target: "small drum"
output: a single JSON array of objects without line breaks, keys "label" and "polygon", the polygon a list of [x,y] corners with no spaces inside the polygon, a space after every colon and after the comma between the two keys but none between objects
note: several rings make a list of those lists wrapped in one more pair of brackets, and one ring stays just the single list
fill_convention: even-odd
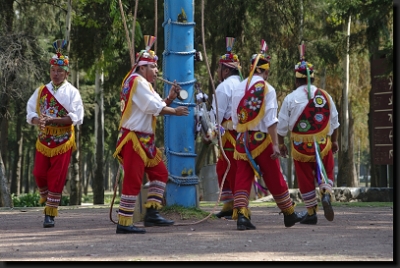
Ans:
[{"label": "small drum", "polygon": [[182,101],[187,99],[189,96],[188,91],[187,91],[183,89],[181,89],[177,97],[178,99]]}]

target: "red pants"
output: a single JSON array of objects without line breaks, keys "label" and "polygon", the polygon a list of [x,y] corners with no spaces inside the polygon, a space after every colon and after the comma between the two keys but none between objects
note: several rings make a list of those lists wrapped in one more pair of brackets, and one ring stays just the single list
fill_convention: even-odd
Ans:
[{"label": "red pants", "polygon": [[[302,162],[294,160],[295,170],[298,182],[298,186],[301,193],[307,193],[315,190],[316,184],[316,176],[315,174],[317,170],[316,166],[316,162]],[[334,182],[334,160],[333,155],[330,149],[328,153],[322,160],[328,179]],[[321,182],[324,183],[324,181],[321,177]]]},{"label": "red pants", "polygon": [[[226,175],[223,187],[222,188],[222,192],[226,192],[232,191],[230,192],[234,193],[235,183],[235,179],[237,167],[236,166],[236,161],[233,157],[234,153],[233,148],[234,150],[234,147],[231,142],[227,141],[226,142],[223,148],[230,148],[233,150],[231,151],[224,151],[225,154],[229,161],[230,165],[228,173]],[[216,166],[216,170],[219,186],[221,187],[222,181],[226,172],[228,167],[228,163],[224,156],[220,156],[223,158],[218,158],[218,160]]]},{"label": "red pants", "polygon": [[168,171],[163,161],[162,161],[157,165],[153,167],[145,167],[144,163],[139,154],[134,151],[132,141],[130,140],[125,144],[121,150],[120,154],[123,160],[124,180],[123,178],[122,190],[121,194],[126,195],[139,195],[142,185],[143,176],[146,171],[149,181],[153,181],[156,180],[161,182],[166,183],[168,179]]},{"label": "red pants", "polygon": [[47,187],[49,192],[56,193],[62,193],[65,183],[71,158],[72,148],[66,152],[62,154],[51,157],[46,156],[36,150],[34,167],[33,172],[37,186],[40,188],[44,188]]},{"label": "red pants", "polygon": [[[288,188],[281,171],[279,159],[271,160],[271,156],[273,152],[272,142],[261,154],[254,159],[259,166],[260,170],[263,175],[263,179],[267,188],[272,195],[279,195],[283,193],[288,190]],[[250,194],[252,184],[254,180],[255,175],[253,170],[249,161],[241,160],[237,160],[237,169],[235,183],[235,192],[240,191],[245,191]]]}]

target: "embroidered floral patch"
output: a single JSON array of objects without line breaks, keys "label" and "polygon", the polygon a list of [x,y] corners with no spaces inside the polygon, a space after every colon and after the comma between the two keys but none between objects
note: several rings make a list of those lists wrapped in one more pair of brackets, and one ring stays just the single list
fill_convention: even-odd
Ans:
[{"label": "embroidered floral patch", "polygon": [[318,113],[314,115],[314,117],[315,121],[320,122],[322,122],[324,119],[324,115],[322,113]]},{"label": "embroidered floral patch", "polygon": [[259,141],[261,141],[265,139],[265,133],[261,132],[256,132],[254,135],[254,140]]},{"label": "embroidered floral patch", "polygon": [[243,123],[247,122],[248,117],[248,113],[247,110],[241,107],[237,110],[239,110],[238,117],[238,119],[239,123],[243,124]]},{"label": "embroidered floral patch", "polygon": [[304,132],[308,131],[311,127],[310,123],[306,120],[302,120],[298,122],[298,131],[300,132]]},{"label": "embroidered floral patch", "polygon": [[319,94],[315,96],[314,101],[315,107],[324,107],[327,101],[326,100],[323,95],[319,95]]}]

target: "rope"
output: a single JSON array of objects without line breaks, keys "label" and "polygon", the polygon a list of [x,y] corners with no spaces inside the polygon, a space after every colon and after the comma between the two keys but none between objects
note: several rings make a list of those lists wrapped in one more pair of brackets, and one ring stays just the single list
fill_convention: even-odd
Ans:
[{"label": "rope", "polygon": [[[158,2],[159,1],[155,0],[155,29],[154,36],[157,36],[158,28],[157,26],[158,22]],[[157,53],[157,42],[155,42],[154,47],[154,51],[156,55]]]},{"label": "rope", "polygon": [[[202,0],[201,5],[201,19],[202,39],[204,56],[208,72],[213,90],[213,94],[215,99],[216,109],[218,112],[218,103],[216,97],[215,91],[215,87],[209,66],[205,43],[204,24],[204,0]],[[173,224],[179,226],[194,225],[202,222],[205,221],[211,217],[214,213],[220,201],[222,191],[220,191],[218,197],[218,198],[212,210],[209,215],[202,219],[193,223],[183,223]],[[220,188],[222,189],[228,172],[230,168],[230,162],[225,153],[224,150],[220,150],[225,160],[227,161],[228,165],[223,177]],[[221,133],[222,132],[218,131],[218,135],[220,148],[222,148],[222,142]],[[219,122],[218,113],[216,113],[216,117],[218,123]]]},{"label": "rope", "polygon": [[118,170],[115,181],[113,197],[111,203],[110,207],[109,216],[110,220],[115,224],[117,224],[117,222],[115,222],[112,218],[112,211],[115,198],[116,194],[117,187],[119,183],[119,178],[121,171],[121,166],[120,164]]},{"label": "rope", "polygon": [[[131,42],[132,48],[132,52],[134,59],[132,66],[133,66],[133,65],[135,61],[135,44],[134,39],[135,35],[136,21],[137,16],[138,4],[139,0],[135,0],[135,6],[133,22],[132,33],[132,44]],[[157,16],[156,17],[157,19]]]},{"label": "rope", "polygon": [[128,29],[126,23],[125,15],[124,14],[121,0],[119,0],[119,5],[122,18],[126,34],[127,41],[128,47],[128,48],[130,52],[131,65],[133,66],[135,61],[134,56],[134,51],[133,51],[131,42],[130,42]]}]

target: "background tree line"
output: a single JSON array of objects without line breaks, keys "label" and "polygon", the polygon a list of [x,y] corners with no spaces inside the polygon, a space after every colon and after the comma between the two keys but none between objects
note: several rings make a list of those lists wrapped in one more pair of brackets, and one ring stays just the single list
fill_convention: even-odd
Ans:
[{"label": "background tree line", "polygon": [[[82,195],[93,189],[94,204],[104,204],[104,190],[112,190],[119,163],[112,157],[118,135],[119,111],[119,91],[122,80],[131,66],[123,20],[125,17],[136,52],[143,49],[143,34],[149,34],[158,37],[154,49],[159,57],[160,75],[162,74],[162,55],[164,44],[164,1],[121,0],[124,12],[122,17],[118,0],[2,0],[0,4],[0,193],[2,206],[11,206],[10,195],[35,192],[35,185],[32,173],[36,133],[36,129],[26,123],[26,103],[29,97],[40,84],[49,82],[49,60],[54,52],[52,45],[53,40],[67,38],[69,42],[68,54],[71,64],[70,81],[80,90],[85,107],[84,123],[77,131],[78,150],[74,153],[69,178],[71,189],[70,204],[80,204]],[[276,88],[279,102],[294,89],[294,66],[299,60],[298,46],[303,40],[306,45],[306,57],[316,68],[316,85],[327,90],[333,97],[339,112],[341,126],[339,142],[342,146],[337,158],[340,169],[337,178],[337,186],[358,186],[357,166],[361,163],[371,168],[371,186],[388,186],[379,171],[381,167],[372,165],[370,152],[369,101],[371,86],[371,60],[382,55],[386,55],[389,76],[393,69],[393,2],[386,0],[323,0],[319,1],[303,0],[273,0],[257,1],[225,0],[217,1],[193,0],[196,21],[194,47],[198,51],[204,51],[210,65],[210,75],[204,62],[195,62],[195,75],[203,90],[212,98],[214,88],[218,83],[215,73],[219,56],[225,53],[225,37],[230,36],[237,38],[233,50],[240,57],[244,76],[248,75],[251,55],[259,51],[261,38],[267,41],[268,53],[272,56],[269,82]],[[213,152],[200,140],[195,143],[198,154],[196,175]],[[163,146],[163,120],[161,116],[158,120],[157,146]],[[157,81],[155,88],[162,95],[163,82]],[[290,187],[296,187],[296,182],[291,181],[291,170],[287,170]],[[346,75],[346,59],[350,66]],[[347,121],[343,115],[343,111],[349,114]]]}]

